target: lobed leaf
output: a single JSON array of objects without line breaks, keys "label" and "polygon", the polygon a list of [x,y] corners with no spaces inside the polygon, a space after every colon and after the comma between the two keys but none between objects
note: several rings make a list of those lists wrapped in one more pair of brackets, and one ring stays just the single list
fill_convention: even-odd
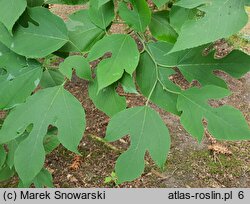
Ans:
[{"label": "lobed leaf", "polygon": [[129,134],[131,141],[131,145],[128,150],[119,157],[116,163],[115,169],[118,180],[118,184],[126,181],[131,181],[140,176],[144,169],[144,159],[146,151],[148,151],[155,162],[158,166],[162,168],[165,164],[166,158],[170,148],[170,139],[169,132],[167,128],[163,122],[158,114],[152,109],[146,106],[137,107],[124,110],[114,116],[109,123],[107,130],[105,139],[110,142],[117,140],[126,135]]},{"label": "lobed leaf", "polygon": [[17,0],[19,1],[13,0],[1,0],[0,3],[0,22],[4,24],[4,25],[11,34],[12,30],[12,29],[14,25],[18,19],[22,14],[25,11],[27,4],[26,0]]},{"label": "lobed leaf", "polygon": [[230,106],[223,106],[216,108],[214,108],[207,104],[208,99],[216,99],[228,96],[230,92],[226,89],[215,86],[209,85],[199,89],[196,87],[184,91],[179,95],[177,105],[178,110],[183,112],[180,119],[181,123],[186,130],[200,141],[202,140],[204,133],[204,127],[202,121],[204,118],[207,122],[207,128],[210,133],[217,139],[222,140],[245,140],[250,139],[250,129],[247,123],[244,118],[243,114],[238,110]]},{"label": "lobed leaf", "polygon": [[100,28],[93,23],[92,22],[89,16],[89,11],[87,10],[80,10],[70,15],[68,21],[66,21],[66,25],[69,32],[68,34],[69,36],[69,42],[64,45],[60,50],[66,52],[82,52],[87,51],[100,39],[105,35],[105,30],[101,28]]},{"label": "lobed leaf", "polygon": [[58,130],[58,139],[66,148],[77,153],[77,147],[82,137],[85,127],[85,113],[80,103],[68,92],[63,89],[63,86],[58,86],[56,87],[48,88],[40,91],[28,98],[25,103],[16,107],[7,117],[0,131],[0,144],[3,144],[16,138],[23,133],[27,126],[32,125],[32,129],[29,135],[18,146],[17,150],[15,151],[14,162],[15,168],[19,176],[24,184],[30,183],[41,170],[45,159],[45,151],[43,145],[43,141],[48,129],[49,125],[57,126]]},{"label": "lobed leaf", "polygon": [[41,64],[34,60],[27,60],[23,57],[14,53],[7,48],[2,44],[0,42],[0,68],[4,71],[0,76],[0,109],[9,109],[25,101],[26,99],[38,85],[40,81],[42,73],[42,69]]},{"label": "lobed leaf", "polygon": [[144,32],[146,28],[150,22],[151,18],[151,12],[146,1],[144,0],[129,0],[129,1],[132,5],[133,8],[131,9],[128,8],[126,3],[124,2],[120,2],[119,5],[119,14],[124,21],[136,31],[140,32]]},{"label": "lobed leaf", "polygon": [[173,45],[167,43],[161,42],[156,43],[150,43],[149,47],[156,61],[161,65],[165,67],[178,67],[186,79],[190,82],[194,80],[198,80],[202,85],[207,85],[211,84],[226,88],[227,86],[224,80],[214,75],[214,70],[220,70],[225,72],[231,75],[232,77],[239,78],[245,74],[250,70],[250,56],[244,53],[239,50],[234,50],[225,57],[221,59],[216,59],[214,56],[214,52],[210,52],[207,56],[203,56],[203,52],[206,47],[207,46],[203,46],[187,50],[174,53],[169,53]]},{"label": "lobed leaf", "polygon": [[101,40],[96,43],[92,48],[88,56],[88,61],[92,61],[97,59],[101,57],[106,53],[111,52],[112,56],[109,58],[104,59],[98,64],[97,69],[98,93],[102,89],[106,87],[119,80],[123,75],[124,71],[131,75],[135,70],[139,60],[139,52],[137,46],[135,42],[129,35],[123,34],[112,34],[114,35],[107,36]]},{"label": "lobed leaf", "polygon": [[248,21],[248,16],[244,8],[245,4],[245,0],[201,0],[197,1],[193,0],[192,1],[186,0],[181,0],[175,4],[187,8],[193,8],[199,6],[199,10],[206,13],[203,18],[186,21],[182,27],[177,40],[171,52],[175,52],[186,49],[195,47],[209,43],[218,40],[218,39],[228,37],[238,32],[245,26]]},{"label": "lobed leaf", "polygon": [[82,56],[74,55],[76,56],[70,56],[65,59],[59,66],[59,68],[60,72],[66,76],[67,78],[71,80],[72,76],[72,69],[74,68],[78,77],[88,80],[92,80],[91,71],[90,66],[87,60]]},{"label": "lobed leaf", "polygon": [[110,24],[114,18],[115,17],[114,10],[114,4],[112,0],[111,0],[104,4],[100,6],[99,5],[99,0],[90,0],[89,9],[89,16],[92,22],[100,28],[105,30]]},{"label": "lobed leaf", "polygon": [[68,32],[65,24],[62,19],[55,15],[51,13],[48,9],[40,7],[36,7],[32,8],[27,9],[28,14],[33,21],[28,23],[28,27],[23,27],[22,25],[18,25],[13,34],[13,36],[10,35],[0,22],[0,41],[13,51],[21,55],[31,58],[39,58],[44,57],[48,55],[62,47],[68,40]]}]

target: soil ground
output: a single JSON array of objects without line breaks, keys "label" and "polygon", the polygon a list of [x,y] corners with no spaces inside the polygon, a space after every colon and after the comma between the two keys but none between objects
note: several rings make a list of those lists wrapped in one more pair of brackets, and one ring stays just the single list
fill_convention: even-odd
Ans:
[{"label": "soil ground", "polygon": [[[46,163],[46,167],[53,175],[55,187],[146,187],[150,188],[155,187],[197,187],[250,187],[250,141],[228,142],[219,142],[233,153],[231,155],[219,154],[215,156],[208,150],[209,141],[205,138],[200,144],[184,130],[180,123],[179,118],[152,105],[160,114],[170,131],[172,143],[170,152],[165,167],[163,171],[157,168],[147,154],[145,173],[139,178],[132,182],[129,182],[116,186],[113,182],[104,184],[105,177],[109,176],[114,169],[116,159],[120,155],[121,151],[125,151],[129,145],[129,138],[126,137],[112,144],[112,146],[101,141],[104,136],[109,119],[104,113],[95,108],[87,93],[87,82],[79,79],[75,77],[73,81],[66,84],[66,88],[79,99],[86,111],[87,128],[83,138],[79,146],[79,150],[82,156],[76,160],[78,169],[71,168],[76,159],[76,155],[66,150],[61,145],[53,152],[47,156]],[[240,79],[234,79],[227,75],[221,72],[215,73],[226,80],[232,93],[231,96],[217,102],[210,102],[214,105],[218,105],[229,104],[241,110],[250,124],[250,72]],[[67,6],[53,5],[51,10],[62,17],[63,19],[67,19],[67,15],[79,9],[83,9],[86,7],[78,6]],[[141,105],[145,104],[145,98],[139,95],[126,95],[127,102],[129,107]],[[185,87],[190,86],[180,73],[173,77],[175,82]],[[218,44],[218,55],[222,55],[230,49],[222,40]],[[237,39],[232,39],[233,42],[246,51],[250,53],[249,45],[243,43]],[[17,181],[16,177],[10,181],[0,184],[4,187],[16,186]],[[119,33],[122,29],[119,24],[112,28],[112,32]],[[243,29],[242,34],[250,34],[250,23]]]}]

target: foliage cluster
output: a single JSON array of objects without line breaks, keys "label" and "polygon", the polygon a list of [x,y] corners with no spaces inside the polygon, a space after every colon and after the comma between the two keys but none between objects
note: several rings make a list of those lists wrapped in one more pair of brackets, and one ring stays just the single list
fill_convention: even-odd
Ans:
[{"label": "foliage cluster", "polygon": [[[130,136],[131,144],[128,150],[120,155],[116,163],[115,172],[117,183],[134,180],[144,171],[144,158],[147,150],[157,166],[163,168],[171,145],[170,137],[168,129],[157,112],[148,105],[150,101],[164,110],[180,117],[181,125],[194,137],[201,142],[206,128],[217,140],[245,140],[250,138],[250,129],[242,113],[230,106],[211,107],[208,102],[209,99],[220,99],[230,94],[225,81],[214,74],[214,70],[220,70],[238,79],[250,70],[250,56],[240,50],[234,50],[223,59],[214,58],[214,49],[205,55],[203,51],[216,40],[229,37],[238,32],[246,25],[249,19],[244,7],[250,5],[250,0],[181,0],[177,1],[161,0],[154,0],[151,8],[145,0],[17,0],[0,0],[0,109],[9,112],[1,125],[0,134],[0,181],[10,178],[17,173],[20,179],[19,186],[28,188],[32,183],[37,187],[52,186],[52,176],[44,167],[45,156],[60,144],[72,152],[78,153],[77,147],[85,131],[85,112],[79,101],[64,88],[65,80],[71,80],[73,68],[78,77],[88,81],[89,95],[96,107],[111,117],[107,130],[105,139],[110,142],[115,141],[126,135]],[[66,22],[42,6],[46,3],[75,4],[89,4],[88,9],[74,12]],[[119,95],[116,91],[117,86],[121,86],[125,92],[135,94],[142,93],[147,99],[145,106],[127,108],[125,97]],[[189,82],[198,81],[200,86],[184,90],[169,79],[179,70]],[[111,25],[117,23],[127,24],[127,34],[114,34],[110,32]],[[58,68],[51,67],[47,60],[52,54],[65,58]],[[100,61],[95,69],[91,69],[90,63],[100,58]],[[143,46],[139,51],[136,40],[140,41]],[[202,122],[206,120],[207,126]]]}]

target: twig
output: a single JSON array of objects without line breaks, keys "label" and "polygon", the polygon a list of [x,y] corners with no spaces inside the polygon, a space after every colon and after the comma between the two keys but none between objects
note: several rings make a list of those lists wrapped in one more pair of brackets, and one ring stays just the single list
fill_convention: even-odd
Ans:
[{"label": "twig", "polygon": [[89,136],[92,140],[102,143],[107,147],[112,150],[118,153],[122,153],[124,151],[120,149],[109,143],[105,140],[104,139],[94,135],[90,134]]}]

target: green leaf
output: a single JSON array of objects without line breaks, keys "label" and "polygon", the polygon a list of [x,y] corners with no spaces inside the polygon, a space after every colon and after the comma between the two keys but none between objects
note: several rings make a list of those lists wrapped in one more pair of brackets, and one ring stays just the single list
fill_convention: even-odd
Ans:
[{"label": "green leaf", "polygon": [[69,20],[66,23],[67,28],[69,32],[69,42],[62,47],[61,50],[67,52],[82,52],[87,51],[100,39],[105,35],[105,31],[97,26],[93,23],[92,23],[90,19],[88,10],[80,10],[75,13],[69,16]]},{"label": "green leaf", "polygon": [[104,183],[106,184],[111,182],[112,180],[112,178],[110,177],[106,177]]},{"label": "green leaf", "polygon": [[[201,11],[206,13],[203,18],[186,21],[182,27],[178,39],[171,52],[175,52],[186,49],[195,47],[212,42],[221,38],[229,37],[229,36],[234,34],[241,30],[245,26],[248,21],[248,16],[244,8],[245,0],[209,0],[208,4],[203,5],[198,8]],[[176,5],[182,6],[186,8],[192,8],[202,4],[203,3],[208,1],[198,1],[180,0]],[[224,23],[229,22],[231,23]]]},{"label": "green leaf", "polygon": [[2,22],[8,30],[10,33],[15,23],[24,11],[25,11],[27,4],[26,0],[17,0],[19,1],[13,0],[1,0],[0,3],[0,22]]},{"label": "green leaf", "polygon": [[180,115],[176,107],[178,95],[177,94],[181,91],[180,88],[170,81],[168,77],[176,73],[171,69],[165,69],[156,65],[153,60],[148,53],[145,52],[141,55],[140,62],[137,68],[136,77],[137,82],[143,95],[150,98],[150,100],[165,110],[175,114]]},{"label": "green leaf", "polygon": [[4,69],[6,73],[0,74],[0,109],[8,109],[13,107],[20,103],[24,102],[26,98],[30,95],[35,88],[36,88],[40,81],[42,73],[42,68],[40,64],[34,60],[27,60],[23,57],[16,54],[10,50],[0,43],[0,68]]},{"label": "green leaf", "polygon": [[163,167],[165,163],[167,155],[169,151],[170,147],[170,139],[169,132],[167,128],[163,122],[158,114],[152,109],[146,106],[138,107],[127,109],[115,115],[111,120],[108,126],[105,139],[110,142],[117,140],[126,135],[129,134],[131,139],[131,145],[128,150],[119,157],[116,163],[115,171],[118,178],[118,184],[126,181],[131,181],[140,176],[144,169],[144,159],[146,151],[148,151],[155,162],[159,167]]},{"label": "green leaf", "polygon": [[52,152],[53,150],[59,146],[60,142],[57,136],[58,132],[57,128],[54,127],[49,129],[47,134],[44,139],[44,142],[43,143],[46,154],[48,154]]},{"label": "green leaf", "polygon": [[243,114],[238,110],[230,106],[223,106],[216,108],[214,108],[207,104],[208,99],[218,99],[229,95],[230,94],[229,90],[216,86],[209,85],[199,89],[196,87],[188,89],[180,94],[178,100],[177,107],[179,111],[183,111],[180,119],[181,123],[186,130],[200,141],[202,140],[204,133],[204,129],[202,121],[204,118],[208,122],[207,127],[208,131],[217,139],[222,140],[245,140],[250,139],[250,130],[247,123],[244,118]]},{"label": "green leaf", "polygon": [[152,109],[146,106],[138,107],[127,109],[115,115],[110,121],[107,130],[105,139],[110,142],[117,140],[126,135],[129,134],[131,139],[131,145],[128,150],[119,157],[116,163],[115,170],[116,174],[118,178],[118,183],[121,183],[125,181],[131,181],[140,176],[144,169],[144,159],[146,151],[149,152],[152,158],[158,166],[162,168],[164,166],[166,159],[170,146],[170,138],[169,134],[168,129],[163,122],[158,114]]},{"label": "green leaf", "polygon": [[140,32],[144,32],[146,28],[150,22],[151,18],[151,13],[147,3],[145,0],[129,0],[129,1],[132,5],[132,10],[127,7],[127,3],[123,2],[119,3],[119,14],[124,21],[136,31]]},{"label": "green leaf", "polygon": [[40,86],[43,88],[45,88],[57,86],[63,84],[64,80],[64,77],[59,70],[55,69],[46,69],[43,73],[42,78],[40,82]]},{"label": "green leaf", "polygon": [[9,151],[7,157],[6,164],[7,164],[9,168],[13,168],[14,164],[14,155],[17,148],[19,144],[19,141],[17,139],[19,138],[15,139],[9,142],[7,146]]},{"label": "green leaf", "polygon": [[160,8],[161,7],[168,2],[170,1],[168,0],[152,0],[157,7]]},{"label": "green leaf", "polygon": [[0,145],[0,170],[1,168],[4,164],[6,159],[6,155],[7,155],[6,151],[3,145]]},{"label": "green leaf", "polygon": [[42,168],[42,169],[38,175],[37,175],[33,181],[34,184],[36,188],[40,188],[47,187],[53,188],[54,187],[53,184],[53,180],[52,176],[48,170],[44,168]]},{"label": "green leaf", "polygon": [[161,11],[153,13],[151,22],[149,26],[150,31],[154,37],[158,40],[174,43],[176,40],[178,36],[178,35],[169,23],[169,12],[167,11]]},{"label": "green leaf", "polygon": [[124,71],[131,75],[135,70],[139,60],[139,52],[137,46],[135,42],[129,35],[121,34],[114,34],[104,38],[96,43],[92,48],[88,56],[88,61],[92,61],[102,57],[105,53],[109,52],[113,53],[111,57],[103,60],[98,64],[97,69],[98,91],[110,85],[120,79],[123,75]]},{"label": "green leaf", "polygon": [[89,11],[89,16],[92,22],[102,29],[106,29],[107,26],[110,25],[111,21],[113,20],[115,15],[114,12],[114,4],[112,0],[111,0],[99,7],[99,5],[98,7],[99,1],[97,0],[90,0]]},{"label": "green leaf", "polygon": [[68,40],[68,32],[65,24],[62,19],[55,15],[51,13],[48,9],[40,7],[34,7],[27,10],[30,17],[33,21],[28,23],[28,27],[24,27],[20,25],[18,25],[13,34],[13,37],[8,33],[6,31],[0,23],[0,41],[5,44],[8,48],[21,55],[31,58],[39,58],[44,57],[49,54],[57,50],[63,46]]},{"label": "green leaf", "polygon": [[131,93],[138,94],[137,90],[136,89],[135,83],[134,82],[133,77],[126,73],[125,73],[121,79],[120,82],[122,86],[125,93]]},{"label": "green leaf", "polygon": [[181,29],[181,28],[186,21],[194,19],[197,11],[196,9],[188,9],[176,6],[173,6],[171,9],[169,19],[170,17],[170,25],[174,28],[177,33],[180,33]]},{"label": "green leaf", "polygon": [[29,129],[32,129],[32,125],[29,125],[24,132],[25,133],[23,133],[18,137],[14,139],[7,143],[8,153],[6,163],[9,167],[10,168],[12,169],[14,166],[14,162],[15,152],[18,147],[18,146],[21,142],[27,138],[31,130]]},{"label": "green leaf", "polygon": [[91,71],[90,66],[87,60],[82,56],[74,55],[76,56],[70,56],[65,59],[59,66],[59,68],[60,72],[66,76],[67,78],[71,80],[72,76],[72,69],[74,68],[76,71],[77,76],[83,79],[90,80],[92,80]]},{"label": "green leaf", "polygon": [[44,0],[26,0],[29,7],[31,7],[42,6],[44,2]]},{"label": "green leaf", "polygon": [[31,184],[30,183],[25,185],[23,183],[20,179],[17,187],[20,188],[29,188]]},{"label": "green leaf", "polygon": [[[6,155],[6,159],[5,164],[3,168],[4,169],[6,169],[2,171],[8,171],[12,172],[13,169],[14,172],[12,173],[16,172],[14,170],[14,154],[17,148],[19,143],[25,139],[28,135],[26,131],[21,135],[21,136],[11,141],[6,144],[4,145],[6,145],[8,150],[8,154]],[[6,175],[11,175],[9,173]],[[9,177],[7,176],[7,180]]]},{"label": "green leaf", "polygon": [[98,8],[110,1],[111,0],[98,0]]},{"label": "green leaf", "polygon": [[97,108],[102,111],[109,116],[112,116],[117,113],[125,109],[126,107],[126,101],[125,97],[119,96],[117,92],[116,91],[116,84],[113,84],[103,89],[98,92],[98,87],[97,80],[94,80],[96,81],[90,83],[89,86],[88,93],[89,91],[89,96]]},{"label": "green leaf", "polygon": [[[204,47],[202,48],[197,48],[189,52],[183,59],[181,65],[177,65],[182,73],[189,82],[194,81],[192,80],[197,80],[203,85],[213,84],[219,86],[226,88],[227,86],[225,81],[219,77],[217,77],[214,73],[215,70],[220,70],[225,72],[229,74],[235,78],[239,78],[245,74],[250,70],[250,56],[238,50],[235,50],[225,57],[221,59],[214,59],[214,53],[210,53],[208,56],[204,57],[201,53]],[[184,64],[191,61],[192,59],[192,64]]]},{"label": "green leaf", "polygon": [[212,4],[214,0],[181,0],[176,3],[175,4],[175,5],[186,8],[191,9],[205,4],[206,5]]},{"label": "green leaf", "polygon": [[45,151],[43,145],[44,136],[46,135],[49,124],[58,127],[58,138],[62,145],[71,151],[78,152],[77,147],[82,137],[85,127],[85,115],[84,110],[79,102],[68,92],[63,89],[63,86],[58,86],[56,87],[48,88],[40,91],[28,98],[25,103],[16,107],[7,117],[0,131],[0,144],[8,142],[18,137],[25,130],[28,125],[33,124],[33,127],[28,137],[23,141],[19,145],[15,152],[14,163],[17,172],[23,183],[30,183],[40,171],[43,165],[45,158]]},{"label": "green leaf", "polygon": [[4,166],[1,170],[0,168],[0,182],[5,181],[9,179],[15,174],[15,170],[14,169],[10,169],[8,166]]},{"label": "green leaf", "polygon": [[116,173],[112,171],[111,176],[113,179],[116,179]]},{"label": "green leaf", "polygon": [[224,80],[214,75],[214,70],[220,70],[225,72],[231,75],[232,77],[239,78],[245,74],[250,70],[250,56],[238,50],[233,51],[225,57],[221,59],[214,59],[214,52],[210,52],[207,56],[203,56],[202,53],[207,46],[204,46],[174,53],[167,54],[171,49],[172,45],[167,43],[161,42],[156,43],[150,43],[149,47],[156,61],[160,64],[165,67],[178,67],[186,79],[190,82],[194,80],[198,80],[202,85],[207,85],[212,84],[226,88],[227,86]]},{"label": "green leaf", "polygon": [[44,168],[42,168],[42,169],[37,176],[36,176],[32,182],[28,183],[24,183],[20,180],[19,179],[18,188],[28,188],[30,187],[33,182],[35,184],[33,185],[37,188],[41,188],[48,187],[52,188],[54,187],[53,184],[53,180],[52,176],[48,170]]}]

